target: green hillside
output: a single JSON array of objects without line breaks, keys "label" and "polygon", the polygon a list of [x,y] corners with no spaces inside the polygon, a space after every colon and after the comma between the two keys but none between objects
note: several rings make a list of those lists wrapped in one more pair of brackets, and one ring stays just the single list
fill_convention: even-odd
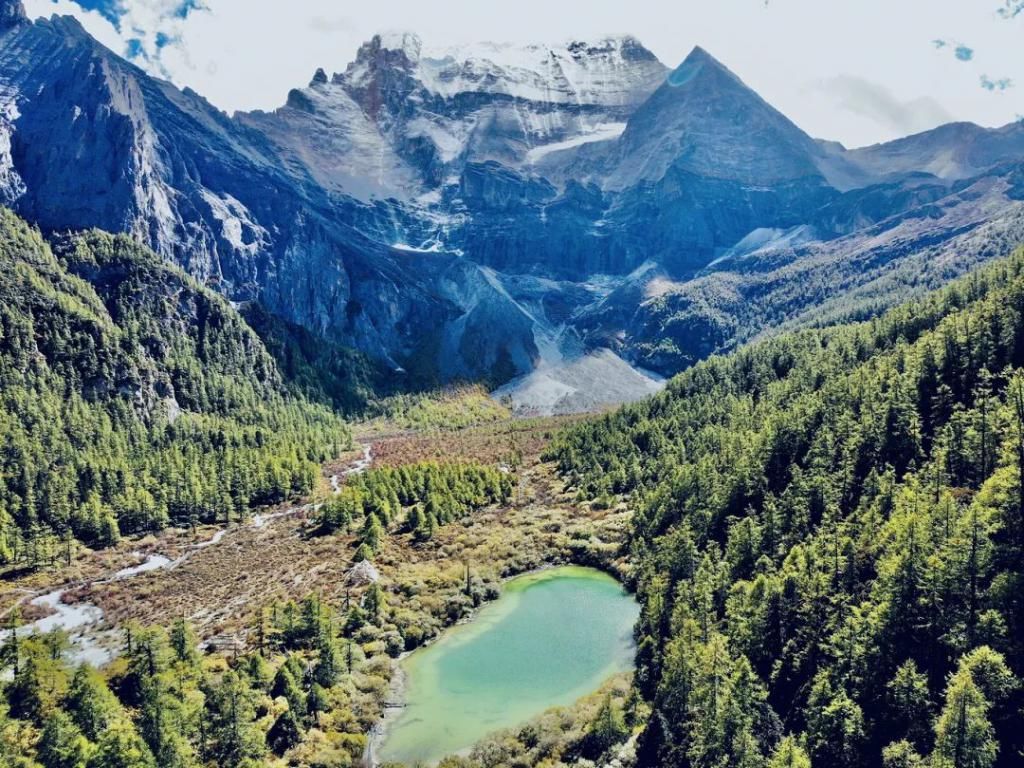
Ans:
[{"label": "green hillside", "polygon": [[632,541],[641,612],[637,684],[654,709],[639,744],[640,766],[804,766],[911,766],[1019,766],[1023,741],[1020,680],[1024,674],[1024,307],[1024,253],[870,322],[788,334],[697,365],[674,380],[661,396],[568,431],[550,449],[566,479],[586,498],[626,495],[637,508]]},{"label": "green hillside", "polygon": [[243,515],[253,505],[271,503],[311,489],[320,463],[350,442],[347,428],[328,410],[286,393],[276,366],[256,335],[224,299],[205,289],[129,239],[96,232],[60,238],[52,249],[35,230],[7,211],[0,212],[0,474],[0,561],[34,564],[48,558],[59,540],[71,536],[91,545],[109,544],[120,535]]}]

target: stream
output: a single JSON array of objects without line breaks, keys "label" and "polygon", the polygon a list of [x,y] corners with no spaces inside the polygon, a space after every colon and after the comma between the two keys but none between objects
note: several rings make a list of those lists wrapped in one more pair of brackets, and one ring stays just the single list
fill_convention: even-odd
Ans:
[{"label": "stream", "polygon": [[[49,633],[55,630],[62,630],[68,634],[69,646],[64,657],[74,665],[85,663],[98,667],[107,664],[117,656],[120,636],[116,630],[102,628],[104,613],[100,607],[90,602],[65,603],[62,598],[68,591],[86,584],[66,585],[28,600],[31,606],[49,611],[48,616],[17,628],[18,637]],[[193,545],[177,559],[173,560],[161,554],[148,554],[140,564],[120,569],[107,577],[92,580],[86,583],[93,586],[134,578],[147,573],[176,568],[200,551],[219,544],[228,533],[229,529],[218,529],[209,540]],[[256,528],[264,528],[274,520],[316,510],[320,505],[306,504],[276,513],[252,516],[249,524]],[[373,464],[372,446],[366,443],[361,457],[342,473],[342,478],[363,473]],[[332,492],[340,493],[340,482],[336,474],[331,479]],[[0,630],[0,645],[10,636],[10,630]]]}]

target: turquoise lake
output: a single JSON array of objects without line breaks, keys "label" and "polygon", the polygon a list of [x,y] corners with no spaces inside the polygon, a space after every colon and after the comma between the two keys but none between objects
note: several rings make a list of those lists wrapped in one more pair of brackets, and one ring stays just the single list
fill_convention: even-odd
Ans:
[{"label": "turquoise lake", "polygon": [[492,731],[516,726],[552,707],[567,705],[599,688],[611,675],[632,669],[635,648],[632,633],[639,606],[615,579],[597,570],[568,566],[527,575],[507,582],[500,599],[482,608],[472,622],[450,629],[437,642],[408,656],[401,664],[406,674],[405,708],[390,724],[376,757],[379,762],[435,762],[445,755],[465,750]]}]

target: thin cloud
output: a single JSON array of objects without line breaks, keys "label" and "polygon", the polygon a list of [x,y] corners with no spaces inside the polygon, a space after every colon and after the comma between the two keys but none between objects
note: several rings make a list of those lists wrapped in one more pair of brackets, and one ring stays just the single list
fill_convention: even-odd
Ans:
[{"label": "thin cloud", "polygon": [[941,105],[931,98],[920,98],[907,101],[899,99],[885,85],[852,75],[841,75],[816,83],[815,90],[818,94],[828,97],[839,108],[867,119],[898,135],[916,133],[951,121],[955,118]]},{"label": "thin cloud", "polygon": [[314,31],[324,34],[335,34],[339,32],[355,32],[358,28],[354,21],[348,17],[336,17],[314,16],[309,20],[309,28]]},{"label": "thin cloud", "polygon": [[[87,14],[97,14],[110,24],[119,43],[113,47],[127,57],[169,79],[172,74],[163,61],[164,52],[170,48],[179,48],[183,46],[182,35],[183,25],[191,14],[210,10],[202,0],[49,0],[55,12],[67,12],[68,6],[74,5]],[[108,45],[112,35],[100,35]],[[46,5],[37,1],[32,7]]]}]

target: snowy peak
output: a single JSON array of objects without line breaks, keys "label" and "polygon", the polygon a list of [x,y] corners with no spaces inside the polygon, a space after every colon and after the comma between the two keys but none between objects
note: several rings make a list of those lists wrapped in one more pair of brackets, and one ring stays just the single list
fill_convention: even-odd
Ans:
[{"label": "snowy peak", "polygon": [[633,36],[609,36],[593,41],[578,40],[556,45],[480,43],[445,49],[428,49],[417,35],[405,32],[378,34],[360,48],[355,60],[337,80],[353,91],[362,94],[378,94],[389,88],[397,89],[403,98],[419,89],[421,100],[440,99],[448,101],[462,97],[491,96],[551,104],[614,106],[637,106],[663,82],[668,69]]},{"label": "snowy peak", "polygon": [[417,85],[412,75],[420,59],[422,44],[416,35],[409,33],[385,33],[376,35],[369,41],[361,46],[354,61],[349,65],[344,74],[334,76],[334,82],[345,87],[370,118],[386,126],[391,124],[396,116],[404,112],[406,99]]},{"label": "snowy peak", "polygon": [[[430,50],[415,33],[379,33],[361,46],[354,61],[343,72],[330,78],[319,69],[307,89],[292,91],[285,109],[271,115],[250,116],[276,145],[302,149],[291,157],[297,166],[326,183],[332,191],[347,192],[365,200],[368,195],[406,199],[430,190],[434,201],[442,184],[450,188],[468,165],[495,162],[517,169],[551,153],[618,136],[630,114],[662,85],[669,70],[633,36],[610,36],[591,41],[578,40],[556,45],[524,45],[481,43],[444,50]],[[357,173],[345,173],[346,167],[364,154]],[[363,172],[374,184],[353,184]],[[305,135],[315,125],[316,137]]]},{"label": "snowy peak", "polygon": [[618,168],[610,176],[609,188],[621,188],[643,182],[659,181],[672,168],[703,176],[751,184],[770,184],[818,175],[816,161],[821,151],[812,139],[751,89],[737,76],[702,48],[697,46],[667,78],[662,86],[631,117],[620,143]]},{"label": "snowy peak", "polygon": [[730,83],[751,93],[755,93],[745,85],[742,80],[717,59],[702,47],[696,45],[684,60],[668,77],[666,83],[673,88],[682,88],[694,82],[698,82],[702,79],[719,78],[719,85]]},{"label": "snowy peak", "polygon": [[635,37],[631,35],[621,35],[619,36],[608,36],[595,43],[591,43],[584,41],[574,41],[566,46],[567,50],[574,56],[579,57],[595,58],[599,55],[611,55],[616,56],[623,61],[637,61],[658,62],[658,58]]},{"label": "snowy peak", "polygon": [[390,31],[375,35],[369,43],[371,50],[385,51],[394,55],[401,55],[410,63],[418,63],[422,50],[422,40],[416,33],[403,31]]},{"label": "snowy peak", "polygon": [[622,107],[638,105],[663,82],[668,69],[637,40],[630,36],[615,36],[592,41],[575,41],[554,45],[539,44],[527,45],[483,43],[437,52],[423,52],[417,76],[428,91],[447,99],[466,94],[488,94],[544,103]]},{"label": "snowy peak", "polygon": [[367,87],[383,72],[394,70],[409,72],[419,62],[422,46],[420,38],[416,34],[391,32],[374,35],[371,39],[359,48],[356,58],[348,67],[343,77],[351,87]]},{"label": "snowy peak", "polygon": [[695,45],[684,60],[681,65],[706,64],[728,71],[727,67],[700,45]]}]

